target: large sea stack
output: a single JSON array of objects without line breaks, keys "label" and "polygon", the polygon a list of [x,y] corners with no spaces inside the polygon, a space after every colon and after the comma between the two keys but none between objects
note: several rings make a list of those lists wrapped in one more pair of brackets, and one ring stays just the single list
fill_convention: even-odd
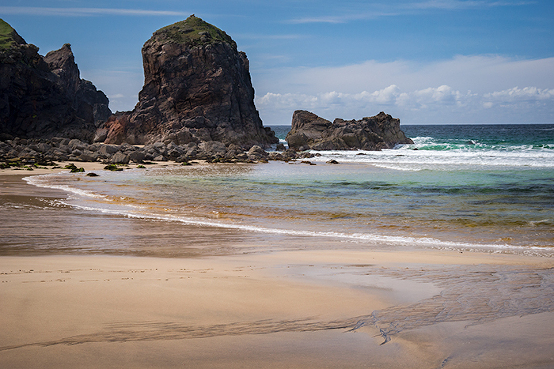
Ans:
[{"label": "large sea stack", "polygon": [[50,52],[44,57],[38,54],[38,47],[27,43],[9,24],[0,19],[0,139],[23,138],[48,138],[56,136],[80,139],[84,141],[92,141],[95,130],[111,115],[107,97],[90,82],[82,79],[69,44],[64,45],[60,50]]},{"label": "large sea stack", "polygon": [[271,130],[264,127],[254,104],[254,90],[251,83],[248,60],[244,52],[238,52],[236,43],[223,31],[193,15],[185,20],[160,29],[144,44],[142,51],[145,80],[144,86],[139,95],[139,101],[133,111],[116,114],[105,124],[105,129],[98,131],[96,140],[116,144],[126,142],[130,144],[146,144],[158,141],[180,145],[190,143],[217,141],[227,145],[234,144],[242,148],[248,148],[255,144],[265,146],[278,142]]},{"label": "large sea stack", "polygon": [[331,122],[308,111],[298,110],[293,114],[291,131],[287,135],[286,140],[290,148],[298,150],[347,150],[358,149],[372,151],[392,148],[398,144],[411,144],[414,142],[405,136],[404,132],[400,130],[400,120],[382,112],[375,116],[365,117],[360,120],[345,120],[338,118]]}]

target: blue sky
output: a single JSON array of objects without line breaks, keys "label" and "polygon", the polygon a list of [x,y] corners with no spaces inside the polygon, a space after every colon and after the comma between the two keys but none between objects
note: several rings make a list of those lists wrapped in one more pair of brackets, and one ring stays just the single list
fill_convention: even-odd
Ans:
[{"label": "blue sky", "polygon": [[357,119],[384,111],[401,119],[402,124],[449,123],[554,123],[554,0],[411,0],[343,1],[287,0],[274,1],[254,0],[225,1],[145,0],[84,1],[80,0],[0,0],[0,17],[12,25],[25,40],[38,46],[42,55],[70,42],[82,77],[91,81],[109,96],[111,110],[132,110],[143,82],[141,47],[154,31],[194,14],[226,31],[248,55],[253,83],[256,93],[256,104],[265,125],[290,125],[293,110],[306,109],[330,120],[336,118]]}]

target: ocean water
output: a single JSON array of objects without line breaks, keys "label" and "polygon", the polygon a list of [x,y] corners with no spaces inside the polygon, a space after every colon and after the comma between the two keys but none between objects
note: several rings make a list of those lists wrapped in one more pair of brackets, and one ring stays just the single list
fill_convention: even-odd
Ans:
[{"label": "ocean water", "polygon": [[[300,162],[271,162],[267,164],[218,164],[127,170],[123,172],[100,171],[98,178],[69,173],[29,177],[26,181],[37,186],[61,189],[67,192],[67,199],[57,200],[68,206],[96,214],[147,219],[183,225],[183,238],[195,226],[226,230],[233,229],[265,237],[292,236],[313,240],[318,238],[343,242],[362,247],[419,247],[471,249],[521,253],[554,253],[554,125],[540,125],[449,125],[403,126],[403,130],[415,143],[377,152],[349,151],[318,152],[311,165]],[[280,139],[284,139],[289,127],[273,127]],[[340,165],[326,164],[330,159],[336,159]]]}]

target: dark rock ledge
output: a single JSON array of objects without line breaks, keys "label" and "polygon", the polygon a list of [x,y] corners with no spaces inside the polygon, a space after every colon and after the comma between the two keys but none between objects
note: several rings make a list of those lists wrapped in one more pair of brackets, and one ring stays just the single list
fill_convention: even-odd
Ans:
[{"label": "dark rock ledge", "polygon": [[298,110],[293,113],[292,127],[286,138],[289,147],[301,151],[310,149],[317,150],[357,150],[378,151],[382,149],[390,149],[399,144],[413,144],[413,141],[405,136],[404,132],[400,130],[400,120],[382,112],[375,116],[365,117],[360,120],[346,120],[338,118],[331,122],[308,111]]},{"label": "dark rock ledge", "polygon": [[203,142],[199,144],[191,143],[184,145],[177,145],[171,142],[167,145],[161,142],[157,142],[143,146],[136,146],[125,143],[120,145],[95,143],[89,144],[78,139],[72,139],[55,137],[50,139],[24,139],[16,138],[12,140],[0,141],[0,168],[8,168],[15,165],[46,165],[61,161],[84,162],[101,162],[107,164],[116,164],[141,163],[153,161],[169,161],[186,163],[193,160],[203,160],[209,163],[257,163],[272,160],[288,161],[313,157],[314,154],[307,152],[299,152],[290,149],[280,152],[276,151],[268,152],[257,145],[252,146],[247,152],[234,145],[226,146],[220,142],[214,141]]}]

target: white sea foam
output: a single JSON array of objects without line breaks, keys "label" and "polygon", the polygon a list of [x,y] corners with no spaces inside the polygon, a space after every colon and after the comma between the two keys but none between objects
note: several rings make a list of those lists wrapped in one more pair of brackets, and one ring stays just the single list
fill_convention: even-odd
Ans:
[{"label": "white sea foam", "polygon": [[45,175],[40,175],[27,177],[23,178],[29,184],[44,188],[56,189],[64,191],[80,196],[95,198],[108,198],[104,195],[98,194],[91,191],[84,190],[65,185],[55,184],[49,183],[48,180],[50,173]]},{"label": "white sea foam", "polygon": [[312,151],[322,156],[314,157],[313,161],[326,161],[334,159],[340,162],[363,163],[400,170],[417,170],[426,169],[426,166],[433,166],[434,170],[438,166],[449,166],[504,167],[554,168],[554,150],[536,150],[529,148],[512,151],[478,150],[447,150],[443,151],[417,150],[404,146],[397,149],[377,151]]},{"label": "white sea foam", "polygon": [[[120,205],[110,208],[108,204],[96,203],[97,206],[84,205],[69,201],[60,200],[61,204],[83,210],[131,218],[175,222],[189,225],[233,229],[244,231],[277,235],[332,238],[353,241],[363,242],[376,245],[387,245],[394,246],[405,245],[410,246],[417,245],[426,247],[483,250],[483,249],[513,251],[517,250],[524,251],[532,250],[539,251],[545,251],[544,247],[510,245],[506,244],[480,244],[451,241],[444,241],[428,237],[417,238],[413,237],[381,235],[369,233],[355,233],[329,232],[272,228],[226,222],[202,218],[197,218],[168,214],[159,214],[133,210],[134,206]],[[69,191],[76,194],[81,191]]]}]

